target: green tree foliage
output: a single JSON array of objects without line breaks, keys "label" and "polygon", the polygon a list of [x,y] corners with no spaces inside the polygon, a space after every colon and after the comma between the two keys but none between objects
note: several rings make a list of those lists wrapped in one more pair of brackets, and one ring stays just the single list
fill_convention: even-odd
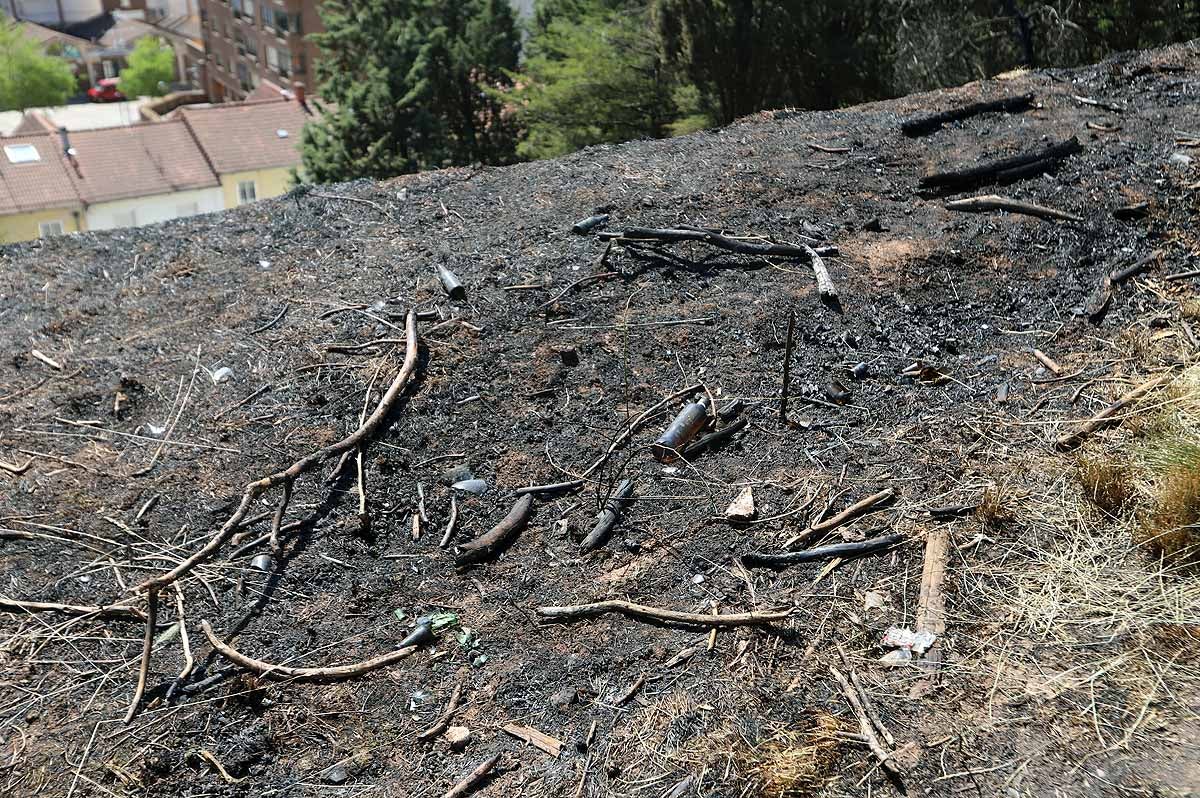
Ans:
[{"label": "green tree foliage", "polygon": [[602,0],[544,0],[537,5],[524,69],[515,87],[507,93],[525,130],[518,151],[523,157],[553,157],[591,144],[665,135],[681,113],[675,98],[679,85],[664,62],[651,18],[652,10],[643,4]]},{"label": "green tree foliage", "polygon": [[38,44],[24,35],[21,28],[0,18],[0,110],[24,110],[31,107],[61,105],[76,88],[76,80],[69,62],[45,54]]},{"label": "green tree foliage", "polygon": [[321,9],[326,31],[312,36],[323,53],[317,67],[320,119],[305,128],[303,139],[304,170],[310,180],[325,182],[362,177],[382,178],[423,169],[476,162],[505,163],[515,158],[515,129],[491,89],[507,86],[510,74],[518,67],[520,39],[511,7],[503,0],[326,0]]},{"label": "green tree foliage", "polygon": [[175,75],[175,57],[173,49],[157,37],[146,36],[138,40],[128,59],[128,65],[121,71],[119,88],[126,97],[132,98],[142,96],[161,96]]},{"label": "green tree foliage", "polygon": [[715,117],[724,124],[759,109],[785,106],[824,107],[871,98],[881,94],[879,32],[872,27],[878,19],[883,0],[855,0],[848,2],[810,2],[806,0],[658,0],[661,37],[671,58],[694,81]]}]

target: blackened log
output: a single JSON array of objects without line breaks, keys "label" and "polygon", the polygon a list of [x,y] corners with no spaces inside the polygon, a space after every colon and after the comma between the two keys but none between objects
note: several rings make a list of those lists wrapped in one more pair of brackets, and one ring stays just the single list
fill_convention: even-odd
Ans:
[{"label": "blackened log", "polygon": [[1032,106],[1035,96],[1031,93],[990,101],[974,103],[934,114],[909,119],[901,122],[901,130],[906,136],[915,137],[934,132],[945,124],[988,113],[999,112],[1017,112],[1025,110]]},{"label": "blackened log", "polygon": [[1066,141],[1053,144],[1040,151],[1027,153],[987,162],[973,167],[936,173],[923,177],[920,181],[920,187],[927,189],[964,189],[996,181],[1002,173],[1012,173],[1016,170],[1038,164],[1048,167],[1057,161],[1084,150],[1077,138],[1073,137]]}]

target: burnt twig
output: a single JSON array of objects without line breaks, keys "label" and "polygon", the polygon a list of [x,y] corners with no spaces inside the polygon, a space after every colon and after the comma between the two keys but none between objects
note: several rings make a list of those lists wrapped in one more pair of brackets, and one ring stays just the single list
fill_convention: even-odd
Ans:
[{"label": "burnt twig", "polygon": [[489,559],[495,555],[517,535],[525,527],[532,512],[533,504],[532,496],[527,494],[520,497],[503,520],[488,532],[458,547],[458,552],[455,558],[456,566],[461,567]]},{"label": "burnt twig", "polygon": [[1092,417],[1081,423],[1076,429],[1057,438],[1054,445],[1060,451],[1070,451],[1081,445],[1084,440],[1097,430],[1106,425],[1115,421],[1115,416],[1125,408],[1134,404],[1152,390],[1170,381],[1173,375],[1169,373],[1165,373],[1134,388]]},{"label": "burnt twig", "polygon": [[603,545],[607,540],[613,528],[621,517],[624,504],[628,502],[632,495],[634,482],[630,479],[625,479],[619,485],[616,490],[605,503],[604,507],[597,517],[596,524],[592,530],[581,543],[581,551],[589,552]]},{"label": "burnt twig", "polygon": [[798,551],[774,554],[766,553],[752,553],[741,556],[742,563],[748,567],[760,567],[781,568],[796,564],[835,557],[843,558],[874,553],[889,548],[903,540],[903,534],[895,533],[857,542],[834,544]]}]

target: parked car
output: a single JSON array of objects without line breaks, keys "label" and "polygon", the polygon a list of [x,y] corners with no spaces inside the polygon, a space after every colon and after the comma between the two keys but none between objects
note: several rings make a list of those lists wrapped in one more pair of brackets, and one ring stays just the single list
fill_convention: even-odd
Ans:
[{"label": "parked car", "polygon": [[119,91],[118,86],[119,78],[106,78],[99,81],[97,85],[88,89],[87,93],[90,101],[99,103],[108,102],[116,102],[125,100],[125,96]]}]

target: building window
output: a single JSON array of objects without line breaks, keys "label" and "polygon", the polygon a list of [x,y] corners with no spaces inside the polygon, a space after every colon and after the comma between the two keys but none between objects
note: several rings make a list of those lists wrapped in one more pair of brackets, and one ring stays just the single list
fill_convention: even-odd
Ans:
[{"label": "building window", "polygon": [[102,63],[103,72],[105,79],[116,77],[117,73],[114,62],[105,59]]},{"label": "building window", "polygon": [[253,23],[257,23],[256,7],[255,0],[242,0],[243,12],[247,20]]},{"label": "building window", "polygon": [[238,205],[254,202],[256,199],[256,183],[252,180],[238,182]]},{"label": "building window", "polygon": [[63,222],[58,220],[39,223],[39,234],[42,238],[53,236],[60,236],[64,234],[64,229]]},{"label": "building window", "polygon": [[3,146],[8,161],[13,164],[22,164],[40,161],[40,156],[39,152],[35,146],[31,144],[15,144]]}]

